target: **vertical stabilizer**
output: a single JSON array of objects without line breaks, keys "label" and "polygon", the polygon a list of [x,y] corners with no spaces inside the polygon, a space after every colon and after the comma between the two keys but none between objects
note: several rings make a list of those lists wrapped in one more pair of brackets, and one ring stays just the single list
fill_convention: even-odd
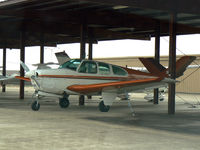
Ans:
[{"label": "vertical stabilizer", "polygon": [[68,54],[64,53],[66,52],[65,51],[61,52],[55,53],[57,59],[60,65],[64,63],[69,60],[70,60],[70,56],[69,58]]}]

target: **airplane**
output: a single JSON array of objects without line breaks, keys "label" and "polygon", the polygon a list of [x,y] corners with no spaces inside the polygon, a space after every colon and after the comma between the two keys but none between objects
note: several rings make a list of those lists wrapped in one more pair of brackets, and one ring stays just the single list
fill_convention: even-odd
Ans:
[{"label": "airplane", "polygon": [[[59,104],[61,108],[67,108],[70,103],[68,99],[69,95],[88,95],[86,96],[98,95],[102,96],[102,100],[99,104],[99,110],[102,112],[108,112],[112,104],[117,96],[121,94],[126,94],[137,91],[153,89],[158,88],[165,86],[169,83],[174,83],[177,81],[170,78],[168,73],[168,69],[164,67],[152,58],[139,58],[140,60],[149,72],[144,72],[119,66],[93,60],[71,59],[67,61],[61,65],[56,69],[42,69],[30,70],[22,61],[21,64],[25,71],[25,76],[23,77],[18,76],[14,77],[22,80],[31,81],[31,82],[35,89],[36,100],[34,100],[31,106],[33,111],[38,111],[40,107],[39,99],[44,96],[54,96],[59,98]],[[188,65],[189,65],[197,58],[194,56],[182,56],[176,63],[176,78],[182,76]]]}]

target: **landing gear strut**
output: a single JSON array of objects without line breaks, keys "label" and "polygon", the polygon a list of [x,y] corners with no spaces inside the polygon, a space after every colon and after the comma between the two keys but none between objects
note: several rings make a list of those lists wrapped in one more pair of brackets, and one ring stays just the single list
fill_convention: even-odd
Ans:
[{"label": "landing gear strut", "polygon": [[31,107],[33,111],[38,111],[40,108],[40,103],[38,101],[39,97],[40,98],[38,94],[38,91],[35,91],[32,96],[32,99],[35,95],[36,99],[36,100],[32,102]]},{"label": "landing gear strut", "polygon": [[99,110],[102,112],[108,112],[110,108],[110,106],[106,106],[102,100],[99,104]]}]

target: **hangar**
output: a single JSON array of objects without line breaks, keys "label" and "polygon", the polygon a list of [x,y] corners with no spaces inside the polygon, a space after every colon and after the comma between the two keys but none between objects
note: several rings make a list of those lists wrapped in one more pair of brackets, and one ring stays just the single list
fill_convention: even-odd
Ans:
[{"label": "hangar", "polygon": [[[89,42],[89,59],[92,59],[92,44],[100,41],[122,39],[135,39],[148,40],[152,37],[156,37],[155,44],[155,59],[159,61],[160,40],[160,36],[170,35],[169,62],[169,72],[173,80],[175,77],[176,43],[176,35],[190,34],[199,33],[200,31],[200,13],[199,6],[200,2],[197,0],[186,1],[188,0],[176,0],[172,1],[166,0],[88,0],[46,0],[42,1],[36,0],[8,0],[0,3],[0,18],[1,22],[0,27],[0,47],[3,48],[3,75],[6,75],[6,48],[20,48],[20,60],[24,62],[25,60],[25,47],[40,45],[41,49],[40,54],[40,62],[43,63],[44,57],[44,46],[56,46],[56,44],[69,43],[80,43],[80,58],[85,59],[85,44]],[[168,113],[173,115],[175,112],[175,84],[169,84]],[[24,99],[24,82],[20,81],[20,98]],[[156,104],[158,100],[158,88],[154,92]],[[24,77],[24,71],[22,67],[20,69],[20,75]],[[80,105],[84,103],[84,101],[80,101]],[[5,86],[2,90],[5,91]]]}]

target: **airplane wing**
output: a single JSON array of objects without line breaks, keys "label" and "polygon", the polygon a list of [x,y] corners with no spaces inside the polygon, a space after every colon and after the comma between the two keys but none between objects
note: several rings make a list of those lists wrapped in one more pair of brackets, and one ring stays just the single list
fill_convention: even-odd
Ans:
[{"label": "airplane wing", "polygon": [[159,77],[155,77],[155,78],[135,80],[121,81],[114,82],[102,83],[97,84],[81,85],[72,85],[66,88],[69,90],[83,94],[98,92],[102,91],[103,89],[104,91],[107,90],[119,89],[121,88],[134,86],[138,86],[138,87],[145,84],[149,83],[158,82],[162,80],[164,78]]},{"label": "airplane wing", "polygon": [[0,81],[5,81],[13,79],[16,79],[14,78],[18,75],[16,74],[14,74],[10,76],[6,76],[0,75]]},{"label": "airplane wing", "polygon": [[30,83],[31,80],[32,79],[20,76],[15,76],[16,79],[24,80],[25,81],[29,81]]}]

